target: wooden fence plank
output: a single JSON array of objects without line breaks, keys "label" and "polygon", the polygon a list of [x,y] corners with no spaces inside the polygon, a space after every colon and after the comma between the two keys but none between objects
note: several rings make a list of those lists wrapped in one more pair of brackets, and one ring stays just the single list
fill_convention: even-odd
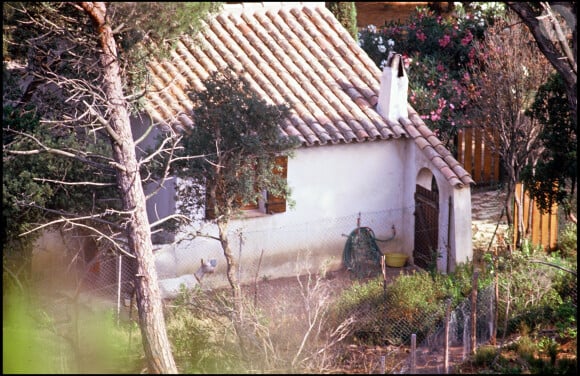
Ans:
[{"label": "wooden fence plank", "polygon": [[[553,206],[551,212],[542,214],[539,208],[531,198],[528,193],[524,191],[524,187],[522,183],[517,183],[515,190],[515,197],[522,200],[522,207],[524,227],[522,237],[526,237],[531,240],[532,246],[541,245],[544,250],[551,250],[555,249],[557,245],[558,225],[558,209],[557,204]],[[518,214],[520,210],[514,202],[514,215],[513,222],[514,242],[518,237],[519,230],[517,224]]]},{"label": "wooden fence plank", "polygon": [[473,175],[473,154],[472,150],[473,146],[473,129],[466,129],[464,136],[465,141],[464,142],[464,167],[467,172]]},{"label": "wooden fence plank", "polygon": [[474,173],[473,177],[475,181],[482,181],[482,174],[484,166],[483,165],[482,150],[483,142],[484,142],[481,129],[478,127],[472,128],[474,132],[474,168],[473,173]]}]

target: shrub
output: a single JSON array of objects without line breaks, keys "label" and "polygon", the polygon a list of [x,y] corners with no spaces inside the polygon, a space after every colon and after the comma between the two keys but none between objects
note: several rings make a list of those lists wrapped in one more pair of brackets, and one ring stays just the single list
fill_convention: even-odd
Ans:
[{"label": "shrub", "polygon": [[[416,334],[419,341],[434,331],[444,317],[447,298],[459,299],[462,291],[469,290],[462,283],[471,279],[462,277],[456,280],[451,276],[447,276],[425,272],[416,272],[410,275],[401,275],[392,283],[384,287],[382,277],[375,278],[365,283],[356,283],[342,293],[332,308],[328,324],[335,326],[349,317],[354,316],[356,324],[352,337],[367,344],[383,344],[387,343],[398,345],[409,342],[411,334]],[[461,273],[466,273],[469,268],[464,268]]]},{"label": "shrub", "polygon": [[562,256],[562,257],[571,259],[575,262],[577,259],[577,224],[570,222],[568,222],[561,231],[558,238],[558,249]]},{"label": "shrub", "polygon": [[409,102],[422,117],[426,124],[450,147],[459,127],[471,124],[464,113],[470,105],[469,98],[476,98],[476,88],[469,73],[470,66],[478,65],[475,46],[477,40],[483,38],[484,29],[503,13],[503,8],[465,8],[457,6],[457,18],[444,18],[425,7],[417,9],[417,13],[411,16],[408,22],[404,24],[392,22],[384,28],[377,29],[374,25],[370,25],[359,33],[359,44],[379,68],[383,68],[390,51],[394,51],[403,55],[409,77]]}]

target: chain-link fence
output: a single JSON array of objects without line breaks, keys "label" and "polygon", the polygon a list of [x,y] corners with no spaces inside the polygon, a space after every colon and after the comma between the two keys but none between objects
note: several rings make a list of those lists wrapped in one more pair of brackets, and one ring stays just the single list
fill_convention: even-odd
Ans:
[{"label": "chain-link fence", "polygon": [[[453,365],[462,362],[479,345],[491,342],[501,343],[507,334],[515,331],[524,323],[544,311],[546,302],[568,301],[576,310],[577,294],[576,275],[565,269],[539,260],[522,260],[517,269],[498,264],[495,273],[499,278],[487,287],[478,290],[464,301],[453,304],[443,298],[436,301],[401,301],[409,297],[395,292],[389,293],[386,287],[400,275],[416,273],[420,270],[409,265],[401,268],[380,267],[381,240],[387,240],[396,233],[391,232],[389,217],[398,213],[392,212],[362,213],[331,219],[322,223],[289,226],[286,230],[295,238],[314,236],[336,244],[337,254],[345,260],[348,243],[352,243],[350,266],[342,281],[334,280],[330,272],[327,278],[334,291],[324,303],[331,305],[355,284],[361,286],[383,275],[383,293],[374,300],[360,301],[353,311],[351,331],[355,335],[346,337],[345,341],[356,339],[358,344],[367,342],[397,350],[397,360],[384,360],[385,354],[374,356],[372,369],[376,372],[399,373],[448,373]],[[117,305],[118,312],[126,306],[133,290],[132,278],[136,273],[134,258],[110,253],[100,253],[88,262],[77,261],[81,276],[74,287],[84,292],[97,295]],[[280,317],[288,321],[286,328],[294,329],[294,336],[299,325],[292,325],[291,319],[304,321],[305,316],[297,312],[288,315],[282,308],[282,304],[300,304],[309,286],[303,285],[294,300],[285,295],[291,290],[286,287],[269,289],[267,282],[277,277],[260,275],[261,259],[252,259],[246,263],[243,257],[238,273],[253,276],[253,283],[244,286],[246,293],[255,295],[255,301],[271,309],[268,321],[280,328]],[[263,237],[263,244],[275,245],[277,241],[264,230],[254,233],[231,232],[232,244],[239,238],[239,255],[243,256],[252,243],[248,239],[252,237]],[[199,263],[199,254],[192,253],[177,261]],[[310,269],[306,257],[301,265],[296,264],[296,273]],[[360,238],[350,237],[357,229],[371,229],[357,234]],[[373,229],[382,228],[380,235],[375,235]],[[429,284],[429,277],[423,281],[425,286]],[[280,335],[287,341],[288,335]]]}]

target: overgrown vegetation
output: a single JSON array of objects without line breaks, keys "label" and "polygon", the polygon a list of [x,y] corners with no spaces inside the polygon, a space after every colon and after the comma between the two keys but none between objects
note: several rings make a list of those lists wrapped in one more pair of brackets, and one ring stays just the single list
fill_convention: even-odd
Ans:
[{"label": "overgrown vegetation", "polygon": [[[497,337],[500,343],[509,343],[508,339],[516,335],[528,338],[530,350],[522,350],[524,365],[509,368],[507,360],[498,358],[499,348],[495,346],[487,346],[478,351],[468,362],[469,367],[489,367],[495,371],[524,372],[530,370],[534,373],[554,372],[563,373],[575,368],[572,362],[564,360],[557,366],[554,359],[560,345],[567,345],[567,350],[576,348],[577,325],[576,320],[577,289],[575,259],[563,258],[557,253],[549,255],[538,248],[529,247],[512,253],[506,251],[496,255],[491,253],[484,255],[485,264],[479,272],[478,291],[491,287],[497,281],[499,297],[497,304]],[[364,283],[355,283],[341,294],[333,306],[329,324],[333,325],[346,317],[355,317],[356,324],[348,338],[356,343],[368,345],[410,345],[410,334],[416,334],[418,342],[435,333],[434,328],[440,326],[445,317],[445,308],[448,301],[454,307],[464,300],[470,298],[473,280],[473,266],[464,264],[454,273],[447,275],[419,272],[409,275],[402,275],[385,288],[381,276]],[[570,355],[575,359],[576,354],[574,349]],[[526,345],[523,339],[520,346]]]}]

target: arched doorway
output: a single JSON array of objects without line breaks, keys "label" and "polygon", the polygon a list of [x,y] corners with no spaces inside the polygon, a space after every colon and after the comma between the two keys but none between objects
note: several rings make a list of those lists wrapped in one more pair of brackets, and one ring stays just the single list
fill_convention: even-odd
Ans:
[{"label": "arched doorway", "polygon": [[415,226],[413,258],[416,265],[424,269],[429,269],[436,268],[438,253],[438,238],[439,226],[438,222],[439,212],[439,195],[436,181],[431,172],[427,169],[422,169],[418,176],[415,194]]}]

